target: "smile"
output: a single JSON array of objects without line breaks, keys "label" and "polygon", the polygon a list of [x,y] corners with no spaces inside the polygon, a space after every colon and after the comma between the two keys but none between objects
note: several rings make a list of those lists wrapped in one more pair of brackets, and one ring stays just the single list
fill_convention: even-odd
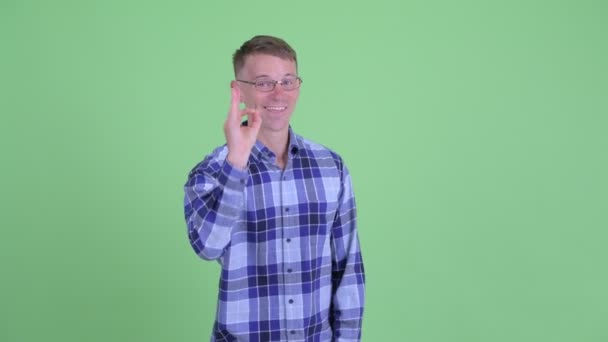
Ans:
[{"label": "smile", "polygon": [[264,106],[265,109],[271,112],[281,112],[285,110],[286,110],[287,107],[285,106]]}]

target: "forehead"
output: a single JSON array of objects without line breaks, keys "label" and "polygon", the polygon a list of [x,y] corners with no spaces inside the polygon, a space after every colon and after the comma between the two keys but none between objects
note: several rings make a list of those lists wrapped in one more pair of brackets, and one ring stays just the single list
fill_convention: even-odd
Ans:
[{"label": "forehead", "polygon": [[253,78],[266,76],[273,78],[280,78],[289,75],[296,75],[297,71],[296,63],[293,61],[270,55],[264,54],[254,54],[246,57],[244,65],[241,71],[243,76]]}]

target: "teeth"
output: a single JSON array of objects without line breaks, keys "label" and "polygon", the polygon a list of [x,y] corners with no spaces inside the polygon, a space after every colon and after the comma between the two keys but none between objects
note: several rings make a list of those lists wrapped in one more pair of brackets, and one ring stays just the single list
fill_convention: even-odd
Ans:
[{"label": "teeth", "polygon": [[279,107],[269,106],[264,107],[269,110],[279,111],[284,110],[287,108],[285,107]]}]

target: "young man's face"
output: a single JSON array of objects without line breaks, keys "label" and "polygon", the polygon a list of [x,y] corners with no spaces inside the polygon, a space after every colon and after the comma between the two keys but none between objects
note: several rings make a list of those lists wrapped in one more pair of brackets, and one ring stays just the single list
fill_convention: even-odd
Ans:
[{"label": "young man's face", "polygon": [[[299,94],[299,89],[289,90],[284,90],[281,84],[276,84],[272,91],[265,92],[257,90],[254,85],[236,81],[236,85],[241,89],[241,100],[248,108],[257,108],[262,118],[262,125],[260,130],[260,134],[268,134],[284,132],[288,130],[290,118],[295,107]],[[244,67],[238,72],[237,79],[254,82],[261,80],[281,81],[287,78],[292,78],[297,77],[297,73],[296,62],[269,55],[261,54],[254,54],[246,57]]]}]

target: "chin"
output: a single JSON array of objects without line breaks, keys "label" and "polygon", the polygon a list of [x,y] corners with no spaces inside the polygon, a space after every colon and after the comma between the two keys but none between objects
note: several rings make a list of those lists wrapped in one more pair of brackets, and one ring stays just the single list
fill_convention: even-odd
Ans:
[{"label": "chin", "polygon": [[281,131],[288,128],[290,123],[291,113],[287,113],[279,116],[275,115],[269,115],[263,118],[263,127],[271,131]]},{"label": "chin", "polygon": [[289,125],[289,120],[268,120],[262,124],[262,129],[269,132],[281,132],[288,129]]}]

